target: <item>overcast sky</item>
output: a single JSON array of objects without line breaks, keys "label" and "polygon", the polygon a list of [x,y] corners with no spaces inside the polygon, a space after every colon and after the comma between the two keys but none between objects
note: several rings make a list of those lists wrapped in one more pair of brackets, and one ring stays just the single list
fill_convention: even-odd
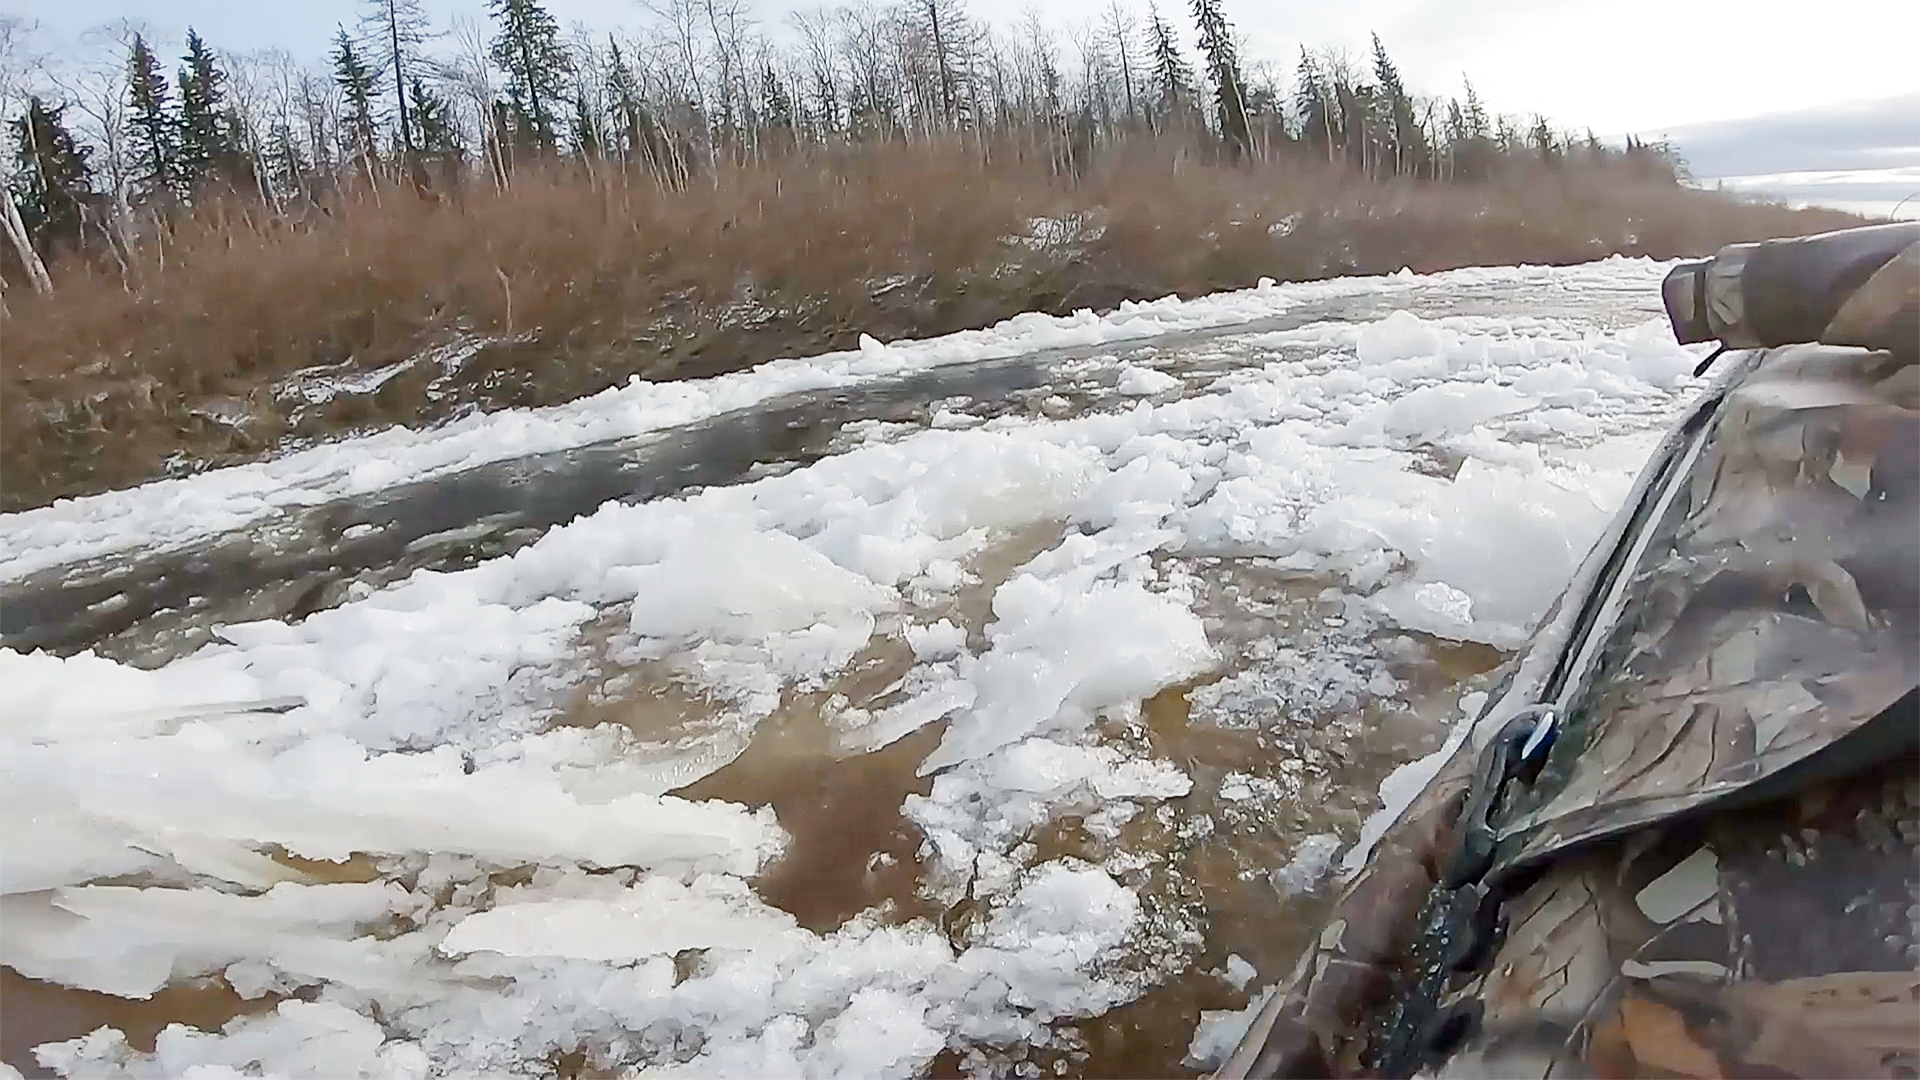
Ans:
[{"label": "overcast sky", "polygon": [[[1909,0],[1832,0],[1791,6],[1748,0],[1226,0],[1227,13],[1247,39],[1250,56],[1292,66],[1301,45],[1341,47],[1364,57],[1370,32],[1379,33],[1412,90],[1454,94],[1468,75],[1492,109],[1518,114],[1544,113],[1563,126],[1677,139],[1700,176],[1920,166],[1920,4]],[[15,12],[40,25],[40,50],[67,48],[89,27],[124,16],[144,21],[159,35],[176,41],[191,24],[213,45],[230,50],[280,47],[317,62],[336,23],[355,20],[355,0],[0,0],[0,12]],[[1057,30],[1096,17],[1108,0],[965,0],[972,15],[1008,26],[1031,5]],[[635,0],[547,0],[563,26],[579,22],[596,29],[641,26],[649,17]],[[747,0],[759,25],[778,34],[793,8],[818,6],[815,1]],[[424,0],[431,17],[443,24],[456,13],[485,18],[485,0]],[[1160,8],[1192,44],[1188,0],[1161,0]],[[1121,0],[1143,11],[1147,0]]]}]

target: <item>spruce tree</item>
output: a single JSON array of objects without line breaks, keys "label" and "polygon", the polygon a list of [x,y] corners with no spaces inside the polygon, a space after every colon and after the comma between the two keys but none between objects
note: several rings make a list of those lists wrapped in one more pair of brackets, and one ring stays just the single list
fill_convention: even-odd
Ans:
[{"label": "spruce tree", "polygon": [[620,125],[626,154],[639,154],[642,149],[641,144],[639,91],[635,78],[615,40],[609,34],[609,43],[611,56],[607,87],[616,119]]},{"label": "spruce tree", "polygon": [[1542,161],[1550,164],[1558,162],[1562,156],[1561,147],[1555,138],[1546,118],[1537,114],[1528,133],[1527,140],[1530,147]]},{"label": "spruce tree", "polygon": [[1499,154],[1516,155],[1523,147],[1522,137],[1512,125],[1511,119],[1503,114],[1496,119],[1492,136],[1494,148]]},{"label": "spruce tree", "polygon": [[165,198],[175,194],[179,184],[177,124],[169,109],[168,84],[153,53],[141,34],[136,34],[130,48],[128,63],[128,143],[134,165],[134,180],[141,194],[148,198]]},{"label": "spruce tree", "polygon": [[785,135],[791,135],[794,125],[794,110],[792,100],[770,64],[763,67],[762,88],[762,117],[767,128],[771,131]]},{"label": "spruce tree", "polygon": [[1200,48],[1206,59],[1209,78],[1214,83],[1218,126],[1231,154],[1237,158],[1245,154],[1251,147],[1251,133],[1246,111],[1245,85],[1239,66],[1231,29],[1221,8],[1221,0],[1193,0],[1193,11],[1200,37]]},{"label": "spruce tree", "polygon": [[65,105],[48,106],[38,95],[29,97],[27,112],[10,123],[17,168],[13,179],[18,210],[34,248],[44,257],[50,257],[58,250],[79,247],[82,237],[83,213],[99,199],[92,186],[91,148],[78,140],[64,124]]},{"label": "spruce tree", "polygon": [[1455,171],[1457,176],[1466,180],[1484,180],[1491,176],[1497,148],[1491,137],[1492,133],[1488,114],[1469,79],[1465,83],[1466,99],[1460,111],[1461,136],[1455,151]]},{"label": "spruce tree", "polygon": [[274,123],[268,134],[264,156],[264,163],[276,188],[287,191],[300,191],[305,189],[311,166],[289,124],[283,121]]},{"label": "spruce tree", "polygon": [[225,100],[226,75],[218,66],[211,52],[193,28],[189,28],[187,35],[188,50],[178,75],[180,95],[179,120],[179,174],[189,189],[219,172],[234,180],[240,171],[238,139]]},{"label": "spruce tree", "polygon": [[415,120],[416,150],[430,158],[444,160],[457,160],[464,154],[458,126],[449,103],[426,87],[417,75],[410,80],[408,94]]},{"label": "spruce tree", "polygon": [[507,73],[509,98],[523,134],[534,146],[550,151],[554,144],[554,106],[565,98],[563,78],[570,66],[567,54],[560,41],[557,23],[537,0],[487,0],[500,28],[490,47],[490,57]]},{"label": "spruce tree", "polygon": [[1356,85],[1342,68],[1328,73],[1328,93],[1334,112],[1342,149],[1349,163],[1371,174],[1373,163],[1371,144],[1373,131],[1370,119],[1372,112],[1372,88],[1363,84]]},{"label": "spruce tree", "polygon": [[1445,132],[1446,156],[1457,170],[1458,155],[1467,138],[1467,124],[1464,112],[1458,100],[1449,98]]},{"label": "spruce tree", "polygon": [[1469,138],[1485,139],[1490,133],[1488,115],[1470,80],[1465,82],[1467,98],[1465,109],[1465,118],[1467,126],[1467,134]]},{"label": "spruce tree", "polygon": [[1589,164],[1597,165],[1605,163],[1608,157],[1607,149],[1590,127],[1586,129],[1584,142],[1582,147],[1584,158]]},{"label": "spruce tree", "polygon": [[1340,141],[1336,133],[1337,123],[1332,106],[1330,91],[1322,72],[1303,46],[1297,72],[1295,99],[1295,112],[1300,117],[1300,142],[1333,161]]},{"label": "spruce tree", "polygon": [[1044,97],[1045,121],[1051,125],[1059,121],[1062,112],[1060,96],[1061,82],[1060,74],[1050,52],[1043,52],[1039,56],[1039,75]]},{"label": "spruce tree", "polygon": [[1149,20],[1149,33],[1153,78],[1157,92],[1159,112],[1164,116],[1184,110],[1191,98],[1193,79],[1192,72],[1180,50],[1171,30],[1158,13],[1157,7],[1150,5]]},{"label": "spruce tree", "polygon": [[339,27],[332,56],[334,81],[341,89],[346,107],[345,123],[354,154],[363,158],[362,169],[371,170],[376,146],[373,112],[373,98],[375,91],[375,73],[363,57],[344,28]]},{"label": "spruce tree", "polygon": [[1391,62],[1376,32],[1372,37],[1375,79],[1379,92],[1378,104],[1384,114],[1381,119],[1391,142],[1396,175],[1411,173],[1426,154],[1425,140],[1414,112],[1411,99],[1395,66]]}]

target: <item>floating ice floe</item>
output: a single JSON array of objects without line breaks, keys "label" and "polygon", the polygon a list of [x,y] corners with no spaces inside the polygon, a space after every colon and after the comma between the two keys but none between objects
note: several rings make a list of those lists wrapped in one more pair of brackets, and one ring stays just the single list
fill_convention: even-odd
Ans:
[{"label": "floating ice floe", "polygon": [[[12,823],[0,852],[5,964],[31,977],[135,998],[182,979],[218,975],[243,996],[278,1003],[212,1033],[170,1028],[146,1054],[112,1030],[41,1048],[41,1060],[69,1075],[176,1075],[188,1070],[387,1075],[512,1072],[579,1049],[608,1066],[696,1074],[909,1075],[946,1048],[1046,1044],[1056,1024],[1133,1000],[1181,958],[1143,956],[1151,916],[1116,866],[1039,854],[1033,836],[1068,814],[1106,844],[1194,791],[1188,769],[1107,734],[1164,689],[1214,681],[1191,696],[1223,725],[1299,723],[1398,688],[1361,634],[1323,649],[1273,642],[1261,671],[1230,673],[1197,598],[1207,559],[1258,558],[1336,589],[1353,618],[1411,633],[1510,647],[1523,637],[1608,518],[1685,387],[1693,357],[1652,325],[1612,332],[1528,316],[1424,318],[1403,313],[1363,325],[1327,324],[1207,343],[1209,374],[1117,396],[1072,420],[1009,415],[954,429],[892,430],[785,474],[639,505],[608,504],[509,555],[452,573],[427,572],[305,620],[225,626],[219,643],[151,671],[95,657],[0,654],[0,812]],[[300,498],[329,497],[534,448],[549,449],[750,405],[773,393],[1015,350],[1256,317],[1316,293],[1280,287],[1081,320],[1021,320],[977,337],[888,347],[674,387],[632,387],[554,411],[498,414],[431,433],[396,433],[1,519],[7,573],[129,548],[155,522],[231,505],[157,539],[234,526]],[[830,716],[839,753],[869,753],[937,724],[899,813],[922,837],[917,883],[931,903],[976,906],[964,931],[878,907],[821,931],[766,903],[753,883],[792,843],[771,807],[672,794],[722,765],[795,694],[822,694],[889,647],[905,675]],[[607,654],[663,674],[707,711],[700,726],[653,745],[614,723],[586,729],[556,724],[579,687],[588,627],[608,636]],[[1523,269],[1339,285],[1372,291],[1539,279],[1651,284],[1659,266],[1621,261],[1561,271]],[[1352,867],[1446,750],[1395,773],[1343,866]],[[1323,880],[1341,840],[1308,835],[1273,883],[1298,892]],[[1258,1009],[1206,1016],[1189,1060],[1211,1062]],[[1217,790],[1231,806],[1264,799],[1257,774],[1234,773]],[[324,883],[302,868],[313,859],[354,866],[373,881]],[[995,554],[1036,535],[1041,541],[989,573]]]}]

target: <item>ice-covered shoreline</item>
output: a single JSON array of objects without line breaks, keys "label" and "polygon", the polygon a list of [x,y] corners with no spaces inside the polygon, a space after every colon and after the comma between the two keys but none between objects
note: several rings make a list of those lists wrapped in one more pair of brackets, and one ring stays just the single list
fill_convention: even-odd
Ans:
[{"label": "ice-covered shoreline", "polygon": [[1235,326],[1283,314],[1311,301],[1461,286],[1560,280],[1577,289],[1584,280],[1657,282],[1667,263],[1618,257],[1573,268],[1528,267],[1469,268],[1430,275],[1402,274],[1261,286],[1187,300],[1173,297],[1125,304],[1104,316],[1083,310],[1067,317],[1027,313],[988,328],[923,340],[881,343],[863,335],[859,350],[770,362],[745,371],[708,379],[660,383],[634,382],[561,406],[484,414],[423,431],[397,429],[305,449],[270,459],[0,515],[0,581],[14,580],[46,568],[138,549],[163,549],[245,526],[282,508],[310,505],[490,463],[663,431],[796,392],[849,386],[941,366],[1012,357],[1049,349],[1124,343],[1171,333]]}]

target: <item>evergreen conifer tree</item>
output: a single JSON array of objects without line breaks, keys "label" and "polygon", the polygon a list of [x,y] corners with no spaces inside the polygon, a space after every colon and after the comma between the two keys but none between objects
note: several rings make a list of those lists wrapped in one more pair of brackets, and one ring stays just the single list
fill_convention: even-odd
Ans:
[{"label": "evergreen conifer tree", "polygon": [[1200,49],[1205,57],[1208,74],[1214,85],[1218,128],[1232,155],[1238,159],[1251,149],[1250,127],[1247,115],[1245,83],[1240,68],[1230,26],[1227,22],[1219,0],[1193,0],[1193,11],[1200,38]]},{"label": "evergreen conifer tree", "polygon": [[169,88],[157,59],[141,34],[135,34],[129,51],[128,68],[128,141],[134,166],[133,177],[140,194],[148,198],[166,198],[176,193],[180,179],[178,156],[178,126],[169,107]]},{"label": "evergreen conifer tree", "polygon": [[1374,33],[1372,40],[1375,79],[1378,90],[1377,105],[1383,114],[1380,119],[1390,142],[1395,175],[1406,175],[1414,172],[1426,157],[1425,139],[1413,110],[1412,101],[1395,66],[1387,55],[1378,35]]},{"label": "evergreen conifer tree", "polygon": [[373,99],[375,92],[375,72],[342,26],[336,35],[332,57],[334,80],[341,90],[346,108],[343,120],[346,128],[345,137],[351,148],[351,154],[362,159],[362,169],[371,174],[377,144],[373,111]]},{"label": "evergreen conifer tree", "polygon": [[178,158],[180,178],[191,189],[219,173],[234,181],[245,171],[234,122],[226,100],[227,74],[220,69],[211,51],[192,27],[187,31],[187,51],[178,75],[179,103]]},{"label": "evergreen conifer tree", "polygon": [[536,0],[489,0],[489,8],[498,23],[498,31],[490,47],[490,57],[507,73],[509,98],[521,131],[528,142],[541,149],[551,150],[554,144],[554,106],[565,98],[563,79],[570,66],[555,20]]},{"label": "evergreen conifer tree", "polygon": [[80,246],[84,213],[98,198],[93,188],[92,149],[79,141],[64,123],[65,105],[49,105],[37,95],[29,97],[27,111],[10,123],[15,160],[14,191],[23,224],[37,251],[44,257],[51,257],[56,251]]},{"label": "evergreen conifer tree", "polygon": [[1159,114],[1164,117],[1173,116],[1190,106],[1194,76],[1171,31],[1154,6],[1150,6],[1148,27],[1151,64]]}]

